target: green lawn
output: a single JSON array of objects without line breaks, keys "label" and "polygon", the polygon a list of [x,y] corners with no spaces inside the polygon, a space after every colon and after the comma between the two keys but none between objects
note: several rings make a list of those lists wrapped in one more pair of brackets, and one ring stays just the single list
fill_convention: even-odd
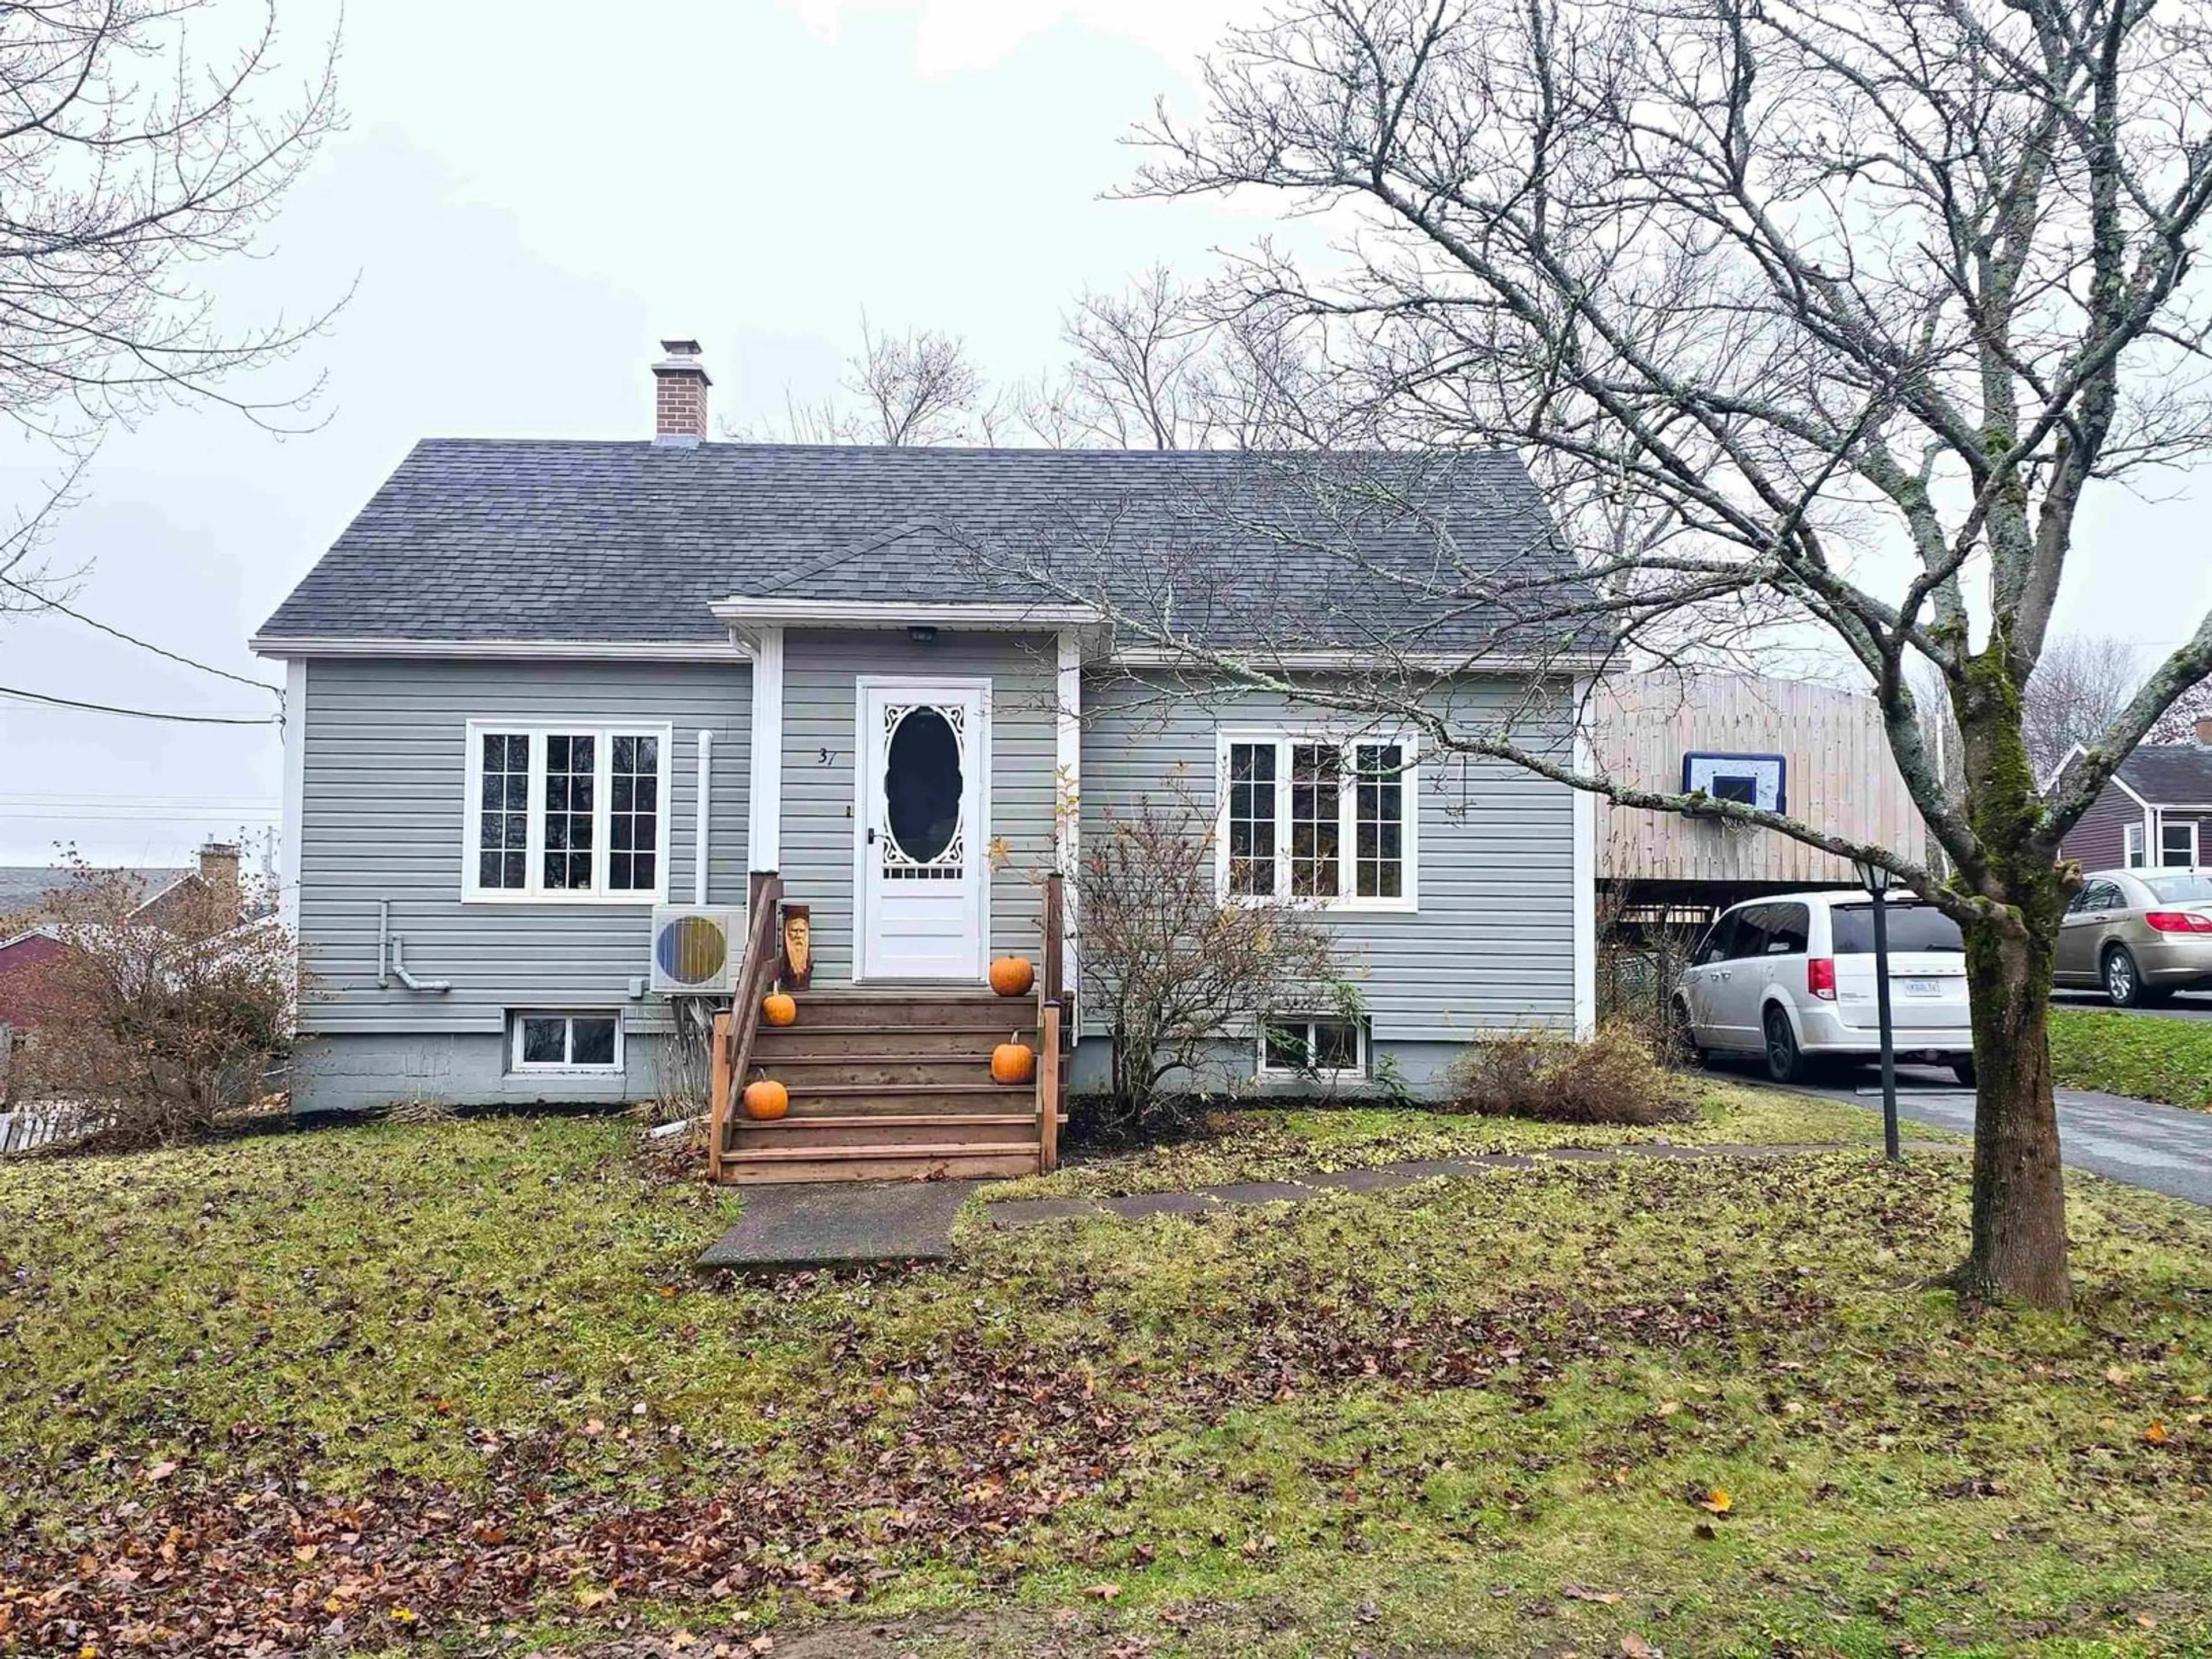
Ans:
[{"label": "green lawn", "polygon": [[2056,1008],[2051,1012],[2050,1038],[2055,1079],[2059,1085],[2212,1110],[2212,1022],[2075,1008]]},{"label": "green lawn", "polygon": [[[1888,1170],[1861,1151],[1757,1163],[1562,1164],[1200,1217],[995,1230],[971,1210],[947,1268],[699,1288],[686,1264],[738,1207],[728,1195],[641,1177],[622,1122],[526,1117],[319,1131],[158,1154],[0,1166],[0,1652],[218,1651],[217,1633],[332,1651],[634,1654],[1208,1656],[1546,1654],[2182,1654],[2212,1645],[2211,1215],[2090,1180],[2072,1188],[2080,1309],[2070,1317],[1962,1310],[1923,1283],[1960,1252],[1966,1222],[1960,1160],[1930,1155]],[[1436,1131],[1426,1120],[1360,1132],[1391,1150]]]},{"label": "green lawn", "polygon": [[[1705,1078],[1683,1077],[1693,1112],[1687,1121],[1644,1127],[1600,1125],[1564,1126],[1510,1119],[1358,1107],[1282,1109],[1239,1109],[1213,1114],[1203,1135],[1125,1156],[1073,1161],[1050,1176],[1000,1183],[986,1189],[986,1197],[1104,1196],[1187,1188],[1225,1182],[1279,1179],[1314,1170],[1338,1170],[1400,1160],[1456,1158],[1566,1146],[1601,1148],[1654,1139],[1679,1145],[1759,1144],[1878,1146],[1882,1139],[1880,1116],[1851,1103],[1736,1085]],[[1913,1131],[1934,1139],[1956,1139],[1942,1130]]]}]

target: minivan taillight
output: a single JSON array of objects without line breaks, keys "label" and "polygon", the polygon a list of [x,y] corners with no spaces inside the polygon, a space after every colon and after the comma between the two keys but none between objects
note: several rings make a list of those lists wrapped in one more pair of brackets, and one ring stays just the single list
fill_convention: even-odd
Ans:
[{"label": "minivan taillight", "polygon": [[1814,998],[1829,1000],[1837,1000],[1837,981],[1834,959],[1826,957],[1808,957],[1807,964],[1808,991]]},{"label": "minivan taillight", "polygon": [[2152,929],[2162,933],[2212,933],[2212,919],[2197,913],[2183,911],[2150,911],[2146,914],[2145,921]]}]

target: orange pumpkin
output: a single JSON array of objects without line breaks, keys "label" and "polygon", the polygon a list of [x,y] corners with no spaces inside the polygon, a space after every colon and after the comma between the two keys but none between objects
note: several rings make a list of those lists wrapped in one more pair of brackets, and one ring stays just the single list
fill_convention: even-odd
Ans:
[{"label": "orange pumpkin", "polygon": [[763,1021],[771,1027],[786,1027],[793,1025],[798,1018],[797,1006],[793,998],[786,993],[774,992],[764,998],[761,1007]]},{"label": "orange pumpkin", "polygon": [[753,1121],[766,1121],[782,1118],[788,1110],[788,1091],[784,1084],[773,1079],[763,1078],[748,1084],[743,1091],[742,1103],[746,1116]]},{"label": "orange pumpkin", "polygon": [[992,989],[1000,996],[1012,997],[1025,995],[1032,989],[1035,981],[1034,968],[1028,959],[1018,957],[1009,957],[992,961],[989,970],[989,982]]},{"label": "orange pumpkin", "polygon": [[991,1071],[994,1081],[1004,1085],[1020,1085],[1032,1081],[1035,1074],[1036,1055],[1030,1047],[1018,1042],[1010,1041],[995,1046],[991,1060]]}]

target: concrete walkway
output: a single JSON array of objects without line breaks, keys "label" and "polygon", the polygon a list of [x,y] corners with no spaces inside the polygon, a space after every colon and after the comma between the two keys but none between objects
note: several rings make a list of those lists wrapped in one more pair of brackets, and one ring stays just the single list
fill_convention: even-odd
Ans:
[{"label": "concrete walkway", "polygon": [[[744,1188],[740,1220],[696,1259],[696,1270],[768,1273],[884,1263],[941,1261],[952,1255],[951,1231],[957,1215],[979,1181],[769,1184]],[[992,1224],[1017,1227],[1065,1218],[1198,1213],[1232,1205],[1307,1201],[1335,1192],[1389,1190],[1425,1180],[1562,1163],[1615,1162],[1633,1159],[1763,1159],[1869,1150],[1832,1143],[1684,1146],[1646,1141],[1612,1147],[1417,1160],[1334,1171],[1313,1170],[1286,1180],[1228,1183],[1195,1189],[1098,1199],[1054,1199],[993,1201],[985,1212]],[[1912,1142],[1907,1151],[1954,1153],[1960,1149],[1944,1143]]]},{"label": "concrete walkway", "polygon": [[[2212,1114],[2088,1091],[2060,1088],[2055,1091],[2064,1163],[2124,1182],[2202,1204],[2212,1205]],[[1972,1133],[1974,1121],[1975,1095],[1955,1084],[1947,1072],[1906,1065],[1899,1068],[1900,1119]],[[1835,1085],[1796,1085],[1792,1091],[1849,1102],[1878,1114],[1882,1109],[1878,1081],[1869,1073]],[[1730,1066],[1719,1073],[1766,1087],[1776,1087]]]},{"label": "concrete walkway", "polygon": [[743,1208],[739,1221],[700,1255],[695,1265],[697,1271],[790,1271],[888,1262],[940,1261],[951,1255],[951,1231],[955,1217],[980,1182],[951,1181],[760,1184],[741,1188]]},{"label": "concrete walkway", "polygon": [[[1234,1205],[1305,1201],[1340,1191],[1370,1192],[1399,1188],[1425,1180],[1563,1163],[1598,1163],[1641,1160],[1765,1159],[1843,1152],[1867,1152],[1867,1146],[1834,1144],[1730,1144],[1686,1146],[1648,1142],[1594,1149],[1561,1148],[1540,1152],[1482,1155],[1462,1158],[1407,1160],[1369,1168],[1313,1172],[1286,1180],[1231,1183],[1189,1190],[1094,1199],[1055,1199],[994,1201],[987,1206],[988,1219],[995,1225],[1022,1226],[1062,1219],[1109,1216],[1133,1219],[1164,1214],[1194,1214]],[[1961,1150],[1948,1143],[1908,1142],[1906,1152],[1954,1154]]]}]

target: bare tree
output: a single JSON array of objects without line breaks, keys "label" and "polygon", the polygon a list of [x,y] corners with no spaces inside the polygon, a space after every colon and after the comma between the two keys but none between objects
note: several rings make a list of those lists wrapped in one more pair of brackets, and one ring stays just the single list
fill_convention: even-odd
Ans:
[{"label": "bare tree", "polygon": [[848,362],[839,395],[809,403],[788,397],[780,422],[725,428],[741,441],[920,447],[994,441],[1003,416],[982,373],[969,360],[960,337],[932,330],[909,330],[904,335],[878,334],[863,315],[860,348]]},{"label": "bare tree", "polygon": [[1215,323],[1197,293],[1158,265],[1118,294],[1086,292],[1063,322],[1062,337],[1073,356],[1059,380],[1024,398],[1025,423],[1050,447],[1179,449],[1208,447],[1215,432],[1209,373]]},{"label": "bare tree", "polygon": [[55,580],[35,562],[42,528],[71,495],[75,469],[109,422],[131,420],[163,400],[214,401],[272,427],[304,418],[320,381],[269,393],[245,389],[240,377],[289,356],[328,319],[328,313],[235,329],[218,320],[204,276],[213,258],[255,250],[259,232],[337,118],[333,42],[289,99],[282,94],[274,0],[224,49],[200,50],[240,13],[209,0],[52,0],[7,7],[0,22],[0,410],[35,437],[61,446],[70,460],[61,484],[20,520],[0,550],[0,610],[29,604]]},{"label": "bare tree", "polygon": [[[1302,212],[1336,212],[1351,256],[1314,270],[1264,251],[1243,265],[1248,310],[1304,329],[1376,441],[1444,451],[1510,445],[1526,455],[1580,566],[1543,592],[1540,560],[1469,560],[1450,522],[1431,522],[1432,558],[1364,567],[1368,580],[1432,601],[1417,614],[1504,617],[1486,648],[1455,652],[1461,672],[1545,641],[1680,641],[1717,614],[1825,629],[1874,685],[1899,769],[1951,872],[1777,811],[1693,793],[1632,788],[1435,696],[1439,671],[1417,639],[1364,617],[1371,670],[1320,689],[1288,672],[1300,641],[1276,618],[1261,651],[1211,649],[1172,614],[1092,589],[1121,631],[1190,669],[1414,723],[1432,750],[1492,756],[1631,805],[1753,823],[1893,872],[1965,927],[1979,1074],[1970,1245],[1956,1285],[2059,1305],[2069,1298],[2062,1174],[2045,1031],[2056,931],[2075,876],[2056,861],[2059,839],[2164,710],[2212,668],[2212,617],[2163,660],[2057,783],[2039,788],[2023,717],[2085,499],[2130,472],[2208,448],[2199,292],[2185,285],[2212,198],[2212,40],[2192,11],[2077,0],[1307,0],[1260,28],[1235,34],[1206,71],[1210,108],[1195,126],[1158,118],[1139,189],[1164,196],[1269,189]],[[1960,732],[1955,796],[1929,752],[1910,669],[1929,665]],[[1386,477],[1364,498],[1411,515],[1419,505]],[[1341,515],[1362,492],[1332,476],[1325,504]],[[1073,589],[1066,567],[1032,561],[1041,579]]]},{"label": "bare tree", "polygon": [[2124,641],[2105,636],[2067,635],[2049,639],[2023,697],[2024,736],[2037,778],[2049,780],[2076,744],[2086,747],[2106,732],[2124,710],[2142,676],[2135,648]]}]

